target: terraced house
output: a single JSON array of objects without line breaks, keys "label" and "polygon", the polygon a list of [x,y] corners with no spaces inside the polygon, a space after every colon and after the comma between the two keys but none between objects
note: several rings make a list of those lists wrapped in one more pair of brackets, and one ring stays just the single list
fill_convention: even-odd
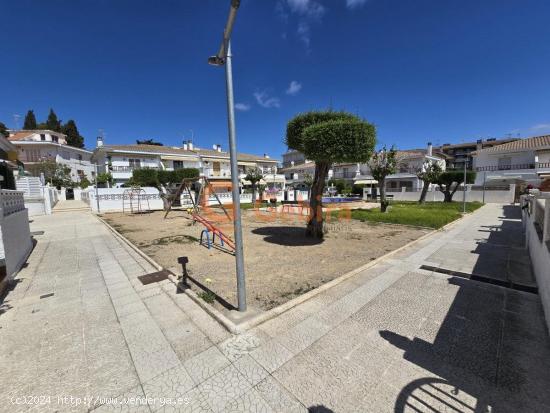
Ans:
[{"label": "terraced house", "polygon": [[[148,145],[105,145],[102,139],[98,137],[98,143],[93,155],[93,161],[98,163],[99,172],[110,172],[117,187],[124,186],[131,177],[134,170],[144,168],[164,170],[173,170],[185,168],[195,168],[200,171],[200,175],[208,178],[220,191],[229,190],[231,182],[230,160],[229,153],[222,150],[221,145],[213,145],[213,149],[203,149],[195,147],[191,142],[185,142],[182,147],[172,146]],[[285,184],[284,175],[277,173],[277,167],[278,161],[270,158],[266,153],[262,156],[242,153],[238,153],[239,176],[243,187],[250,185],[244,178],[249,170],[258,168],[262,171],[264,184],[269,187],[284,189]]]}]

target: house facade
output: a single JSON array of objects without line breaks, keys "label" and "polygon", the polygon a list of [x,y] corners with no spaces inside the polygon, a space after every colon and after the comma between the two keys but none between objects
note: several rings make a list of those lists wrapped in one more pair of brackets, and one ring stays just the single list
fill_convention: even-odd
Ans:
[{"label": "house facade", "polygon": [[[92,159],[98,163],[99,172],[110,172],[113,178],[115,187],[123,187],[132,176],[134,170],[148,168],[162,170],[174,170],[186,168],[195,168],[199,170],[200,175],[209,179],[221,191],[229,191],[231,186],[231,173],[229,153],[222,150],[220,145],[215,145],[215,149],[209,150],[194,147],[192,143],[186,143],[181,147],[149,145],[104,145],[100,138]],[[284,176],[277,172],[278,161],[270,158],[266,155],[261,156],[239,153],[238,158],[239,177],[241,181],[241,186],[247,187],[247,183],[244,179],[248,171],[252,169],[260,169],[264,175],[265,184],[281,188],[285,185]]]},{"label": "house facade", "polygon": [[94,180],[94,166],[91,161],[92,152],[84,149],[74,147],[67,145],[65,134],[48,130],[30,130],[28,131],[10,131],[9,140],[17,149],[19,160],[24,163],[26,168],[31,167],[45,161],[54,161],[58,164],[67,165],[70,169],[71,180],[77,183],[85,176],[88,180]]},{"label": "house facade", "polygon": [[438,153],[444,156],[446,160],[446,165],[447,169],[458,169],[463,170],[465,163],[468,170],[473,170],[473,153],[480,150],[500,145],[518,140],[520,138],[513,138],[501,139],[491,138],[486,140],[480,139],[474,142],[473,141],[456,144],[451,144],[447,143],[435,148],[434,149],[434,153]]},{"label": "house facade", "polygon": [[489,148],[479,150],[474,153],[474,167],[477,173],[475,185],[493,185],[516,183],[537,186],[544,180],[550,177],[550,135],[546,135],[517,140]]}]

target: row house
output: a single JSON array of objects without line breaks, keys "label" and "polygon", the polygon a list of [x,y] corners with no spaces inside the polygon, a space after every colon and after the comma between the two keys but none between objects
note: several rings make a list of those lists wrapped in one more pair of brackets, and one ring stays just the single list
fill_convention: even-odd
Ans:
[{"label": "row house", "polygon": [[474,152],[474,168],[477,172],[475,185],[524,184],[538,186],[544,180],[550,177],[550,135],[522,139],[489,148],[482,149]]},{"label": "row house", "polygon": [[[183,147],[152,145],[105,145],[102,139],[98,137],[98,143],[92,159],[97,163],[100,172],[110,172],[117,187],[124,186],[132,176],[134,170],[145,168],[164,170],[174,170],[186,168],[195,168],[199,170],[200,175],[206,177],[212,182],[214,187],[229,191],[231,187],[231,174],[229,153],[222,150],[220,145],[214,145],[214,150],[197,148],[190,142],[184,143]],[[247,173],[252,169],[258,169],[262,171],[266,185],[284,189],[284,175],[279,174],[277,170],[278,161],[273,159],[266,155],[261,156],[239,153],[238,158],[239,177],[241,181],[241,186],[246,187],[248,183],[244,179]]]},{"label": "row house", "polygon": [[61,133],[49,130],[21,130],[17,131],[9,131],[9,135],[8,139],[17,149],[19,160],[24,163],[26,169],[32,174],[35,172],[33,168],[42,162],[47,161],[52,161],[69,167],[72,181],[78,183],[84,176],[89,180],[94,180],[94,166],[91,161],[92,152],[87,150],[67,145],[66,135]]}]

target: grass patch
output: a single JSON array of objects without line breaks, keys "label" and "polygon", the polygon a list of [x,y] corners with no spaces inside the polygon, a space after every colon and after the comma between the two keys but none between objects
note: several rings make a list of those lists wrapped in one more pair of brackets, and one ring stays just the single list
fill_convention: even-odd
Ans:
[{"label": "grass patch", "polygon": [[[438,229],[462,216],[463,206],[462,202],[442,203],[444,202],[427,202],[421,205],[414,202],[392,202],[390,209],[385,213],[381,213],[379,208],[369,210],[365,209],[352,210],[351,215],[352,219],[356,219],[362,221],[397,224],[425,227]],[[473,212],[484,204],[477,202],[470,202],[466,204],[466,212]],[[338,217],[338,211],[333,212],[334,217]]]},{"label": "grass patch", "polygon": [[210,304],[212,304],[215,300],[216,297],[214,293],[210,291],[200,291],[197,295],[206,302]]}]

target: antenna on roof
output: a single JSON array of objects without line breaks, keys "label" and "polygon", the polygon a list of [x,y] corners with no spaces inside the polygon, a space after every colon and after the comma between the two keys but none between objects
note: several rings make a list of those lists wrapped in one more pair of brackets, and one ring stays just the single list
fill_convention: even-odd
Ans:
[{"label": "antenna on roof", "polygon": [[14,121],[15,125],[15,130],[19,130],[19,118],[22,117],[18,114],[13,114]]}]

